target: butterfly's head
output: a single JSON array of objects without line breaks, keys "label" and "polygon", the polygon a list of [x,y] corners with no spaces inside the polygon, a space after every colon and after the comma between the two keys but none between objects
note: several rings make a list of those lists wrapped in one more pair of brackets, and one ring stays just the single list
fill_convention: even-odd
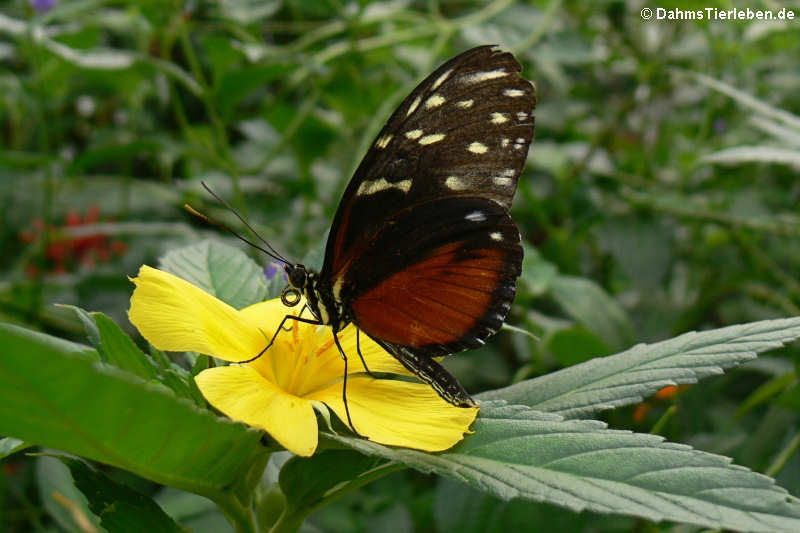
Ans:
[{"label": "butterfly's head", "polygon": [[284,267],[289,283],[293,287],[302,291],[306,286],[308,278],[308,272],[305,266],[301,264],[286,264]]}]

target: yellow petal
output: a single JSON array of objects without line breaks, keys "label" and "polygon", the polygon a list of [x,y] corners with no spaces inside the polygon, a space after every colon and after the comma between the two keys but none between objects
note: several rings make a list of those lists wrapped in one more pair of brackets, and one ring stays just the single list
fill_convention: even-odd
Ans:
[{"label": "yellow petal", "polygon": [[[304,298],[295,307],[287,307],[282,304],[279,298],[255,304],[242,309],[241,313],[271,337],[284,317],[289,314],[297,316],[305,303]],[[367,335],[361,331],[359,341],[362,354],[370,370],[374,372],[393,373],[403,375],[411,375],[402,365]],[[329,326],[316,326],[289,319],[284,325],[285,328],[293,328],[297,324],[296,337],[288,337],[296,343],[312,336],[316,337],[311,344],[317,347],[321,355],[329,355],[331,360],[342,359],[333,343],[332,330]],[[357,329],[352,323],[339,332],[339,339],[345,354],[352,357],[358,363],[348,368],[348,372],[364,372],[364,368],[358,356],[356,340]],[[311,313],[307,310],[300,316],[313,320]],[[289,336],[289,332],[284,331],[278,334],[276,342],[283,336]],[[341,369],[337,369],[336,373],[341,374]]]},{"label": "yellow petal", "polygon": [[195,351],[230,361],[242,361],[255,356],[266,344],[264,334],[248,321],[243,319],[239,311],[188,282],[169,273],[143,265],[137,278],[131,280],[136,284],[128,314],[130,320],[150,343],[158,349],[170,351]]},{"label": "yellow petal", "polygon": [[203,370],[195,378],[198,387],[210,404],[233,419],[264,430],[289,451],[301,456],[311,456],[317,447],[318,431],[316,419],[311,401],[287,394],[265,379],[250,365],[232,365]]},{"label": "yellow petal", "polygon": [[[257,326],[271,337],[284,317],[288,314],[296,315],[302,307],[304,300],[297,306],[293,307],[284,306],[279,297],[273,299],[261,302],[251,305],[240,310],[241,315],[253,324]],[[303,317],[313,318],[307,310]],[[287,321],[286,327],[290,327],[295,321]]]},{"label": "yellow petal", "polygon": [[[371,372],[382,372],[408,376],[412,375],[404,366],[362,331],[360,335],[359,341],[362,354]],[[351,360],[355,361],[355,372],[364,372],[363,366],[358,356],[357,350],[356,337],[357,328],[352,324],[343,329],[339,334],[339,340],[345,353]]]},{"label": "yellow petal", "polygon": [[[448,449],[461,440],[478,414],[478,408],[458,408],[441,399],[431,387],[423,384],[392,380],[365,378],[347,380],[347,399],[353,424],[358,432],[373,441],[384,444],[418,449],[426,451],[439,451]],[[345,424],[347,419],[343,401],[341,384],[337,384],[308,397],[326,403]]]},{"label": "yellow petal", "polygon": [[[273,345],[262,357],[252,363],[267,379],[300,396],[305,396],[342,380],[345,365],[334,343],[331,326],[318,326],[289,319],[283,325],[291,330],[278,332]],[[240,312],[271,339],[286,314],[297,315],[303,307],[304,301],[293,307],[285,307],[278,298],[244,308]],[[411,375],[400,363],[362,332],[360,336],[360,349],[370,371],[406,375]],[[355,326],[350,325],[338,334],[341,345],[348,358],[348,374],[361,373],[365,370],[357,351]],[[305,318],[314,318],[307,310],[301,315]]]}]

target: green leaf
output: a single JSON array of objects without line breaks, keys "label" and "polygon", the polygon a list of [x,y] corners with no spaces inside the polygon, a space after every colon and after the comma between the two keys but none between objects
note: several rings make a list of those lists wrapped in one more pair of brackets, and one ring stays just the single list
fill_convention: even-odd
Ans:
[{"label": "green leaf", "polygon": [[171,518],[149,497],[123,484],[117,483],[80,460],[62,456],[58,458],[69,468],[76,486],[87,498],[90,510],[101,520],[100,525],[110,532],[117,533],[138,533],[144,531],[151,533],[185,533],[185,529],[181,527]]},{"label": "green leaf", "polygon": [[759,163],[773,163],[789,165],[794,167],[800,170],[800,150],[796,149],[782,148],[761,145],[763,146],[740,146],[721,150],[705,156],[700,159],[704,162],[736,165],[737,164],[758,162]]},{"label": "green leaf", "polygon": [[101,341],[97,348],[102,354],[105,360],[121,369],[129,372],[146,380],[156,378],[157,372],[150,358],[138,348],[130,337],[125,333],[107,316],[99,312],[90,313],[95,322],[100,335]]},{"label": "green leaf", "polygon": [[283,79],[295,68],[293,65],[269,64],[242,67],[225,73],[220,79],[214,95],[221,113],[225,118],[233,115],[237,105],[252,92],[265,86],[276,79]]},{"label": "green leaf", "polygon": [[32,445],[21,440],[11,437],[7,437],[0,439],[0,460],[5,458],[19,451],[23,450],[32,446]]},{"label": "green leaf", "polygon": [[56,304],[60,307],[73,310],[80,320],[84,327],[89,341],[99,353],[103,356],[101,349],[100,351],[101,339],[99,330],[95,321],[90,313],[79,307],[65,304]]},{"label": "green leaf", "polygon": [[757,353],[778,347],[800,337],[800,317],[785,319],[767,320],[701,332],[690,332],[672,339],[648,345],[640,344],[616,355],[596,359],[550,374],[478,395],[480,399],[502,399],[511,403],[528,405],[537,409],[572,418],[589,415],[595,412],[620,406],[638,403],[665,386],[692,383],[704,377],[720,374],[726,369],[755,358]]},{"label": "green leaf", "polygon": [[259,442],[262,433],[197,408],[162,385],[149,383],[109,365],[99,364],[84,351],[63,349],[66,344],[50,337],[7,324],[0,325],[0,434],[12,436],[34,443],[59,449],[128,470],[148,479],[214,498],[222,491],[236,489],[249,470],[265,453]]},{"label": "green leaf", "polygon": [[308,515],[331,500],[390,472],[402,468],[397,465],[391,464],[371,454],[356,453],[350,450],[335,449],[319,452],[308,458],[293,457],[283,465],[280,471],[279,484],[282,493],[285,498],[285,505],[280,520],[284,530],[291,530],[291,525],[299,526]]},{"label": "green leaf", "polygon": [[160,366],[152,359],[138,348],[129,336],[112,320],[104,314],[96,312],[89,313],[75,306],[63,306],[74,310],[78,315],[86,328],[89,340],[100,353],[103,361],[147,380],[157,380],[169,387],[181,397],[191,398],[197,405],[205,406],[205,402],[196,402],[197,397],[192,390],[192,385],[189,374],[176,365],[172,364],[166,357],[160,361]]},{"label": "green leaf", "polygon": [[86,69],[109,70],[118,70],[130,68],[136,62],[138,58],[136,54],[126,51],[117,50],[106,48],[99,48],[89,51],[84,51],[69,47],[57,41],[52,40],[42,35],[39,40],[44,47],[54,54],[71,63],[78,67]]},{"label": "green leaf", "polygon": [[800,128],[796,129],[788,128],[773,120],[760,116],[756,116],[751,118],[750,122],[758,129],[770,135],[779,143],[798,148],[800,148]]},{"label": "green leaf", "polygon": [[775,404],[800,413],[800,384],[795,383],[792,387],[785,390],[776,400]]},{"label": "green leaf", "polygon": [[632,324],[624,309],[598,285],[589,279],[563,275],[559,275],[550,283],[550,294],[568,314],[598,336],[613,350],[620,350],[633,344],[635,338]]},{"label": "green leaf", "polygon": [[238,309],[263,301],[266,294],[266,282],[261,268],[251,259],[240,250],[214,241],[204,241],[198,244],[169,252],[161,258],[159,267],[180,277],[203,289],[221,300]]},{"label": "green leaf", "polygon": [[755,111],[760,115],[782,122],[790,127],[800,130],[800,117],[784,110],[775,107],[740,90],[735,87],[700,73],[695,73],[694,76],[701,84],[727,95],[734,99],[740,104]]},{"label": "green leaf", "polygon": [[86,531],[99,530],[99,519],[90,511],[88,503],[85,497],[75,485],[68,468],[55,457],[45,456],[37,456],[35,460],[35,471],[39,494],[39,498],[48,515],[59,525],[62,531]]},{"label": "green leaf", "polygon": [[542,347],[549,352],[555,360],[563,366],[570,366],[581,363],[596,357],[608,354],[608,348],[598,337],[581,326],[575,326],[557,331],[548,336]]},{"label": "green leaf", "polygon": [[226,18],[243,25],[251,24],[262,20],[271,16],[282,6],[282,2],[275,0],[264,1],[262,0],[221,0],[218,4],[218,8],[219,14],[222,18]]},{"label": "green leaf", "polygon": [[103,71],[115,71],[126,70],[138,63],[148,64],[163,71],[177,80],[196,95],[202,95],[203,89],[194,78],[176,64],[146,55],[128,51],[105,48],[97,48],[89,51],[73,48],[49,38],[47,31],[34,31],[23,21],[0,14],[0,30],[19,38],[25,35],[32,36],[34,41],[58,57],[79,68]]},{"label": "green leaf", "polygon": [[[204,497],[169,487],[164,487],[154,497],[154,501],[172,518],[191,531],[197,533],[204,531],[211,533],[230,531],[231,527],[218,508],[213,502]],[[211,528],[204,528],[207,522],[216,522],[218,526]]]},{"label": "green leaf", "polygon": [[657,221],[638,218],[631,216],[617,216],[606,221],[596,230],[598,246],[610,253],[622,272],[639,287],[648,291],[657,289],[669,272],[672,262],[672,234],[666,224]]},{"label": "green leaf", "polygon": [[570,420],[524,407],[492,402],[483,404],[472,434],[450,451],[435,455],[408,449],[394,449],[353,437],[333,436],[328,437],[363,452],[401,463],[419,470],[452,478],[505,500],[517,498],[550,503],[576,511],[589,510],[600,513],[634,516],[654,521],[668,520],[706,527],[758,532],[797,531],[800,526],[800,501],[775,485],[772,479],[732,464],[728,458],[694,450],[688,446],[666,442],[659,436],[611,430],[599,421]]},{"label": "green leaf", "polygon": [[[609,531],[598,515],[585,513],[579,514],[551,505],[519,499],[507,501],[499,501],[492,496],[450,479],[444,478],[438,482],[436,491],[435,512],[437,531],[442,532],[474,533],[497,532],[525,532],[531,529],[530,524],[537,524],[536,531],[563,531],[567,532],[590,531]],[[634,519],[629,519],[624,529],[618,527],[616,531],[634,531]]]},{"label": "green leaf", "polygon": [[552,282],[558,274],[557,268],[551,263],[543,259],[537,250],[523,241],[524,256],[522,267],[522,273],[520,279],[530,293],[535,296],[543,294],[550,288]]},{"label": "green leaf", "polygon": [[321,502],[326,495],[341,484],[355,479],[360,475],[384,462],[380,459],[347,450],[327,450],[308,458],[292,457],[283,467],[280,472],[279,481],[282,492],[286,496],[288,508],[292,511],[307,509]]}]

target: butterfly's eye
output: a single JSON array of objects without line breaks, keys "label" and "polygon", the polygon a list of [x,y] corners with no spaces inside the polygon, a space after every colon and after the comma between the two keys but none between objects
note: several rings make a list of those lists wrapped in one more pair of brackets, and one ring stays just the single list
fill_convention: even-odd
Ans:
[{"label": "butterfly's eye", "polygon": [[307,282],[307,272],[304,266],[300,264],[287,267],[287,273],[289,282],[291,286],[300,289],[304,289]]}]

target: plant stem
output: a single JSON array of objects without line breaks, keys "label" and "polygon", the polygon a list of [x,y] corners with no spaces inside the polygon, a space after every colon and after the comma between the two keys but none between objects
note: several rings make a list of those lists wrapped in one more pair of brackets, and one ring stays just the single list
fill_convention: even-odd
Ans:
[{"label": "plant stem", "polygon": [[660,418],[652,428],[649,433],[653,434],[660,435],[664,429],[667,423],[672,419],[674,415],[677,411],[677,405],[671,405]]},{"label": "plant stem", "polygon": [[302,513],[304,514],[293,513],[289,511],[287,506],[280,516],[278,520],[269,531],[269,533],[295,533],[299,530],[308,514]]},{"label": "plant stem", "polygon": [[257,533],[254,515],[251,508],[243,505],[236,497],[231,494],[226,494],[225,496],[214,500],[221,511],[231,523],[237,533]]},{"label": "plant stem", "polygon": [[778,455],[772,463],[766,470],[765,473],[767,476],[774,477],[782,470],[788,461],[800,448],[800,434],[798,432],[790,442]]}]

